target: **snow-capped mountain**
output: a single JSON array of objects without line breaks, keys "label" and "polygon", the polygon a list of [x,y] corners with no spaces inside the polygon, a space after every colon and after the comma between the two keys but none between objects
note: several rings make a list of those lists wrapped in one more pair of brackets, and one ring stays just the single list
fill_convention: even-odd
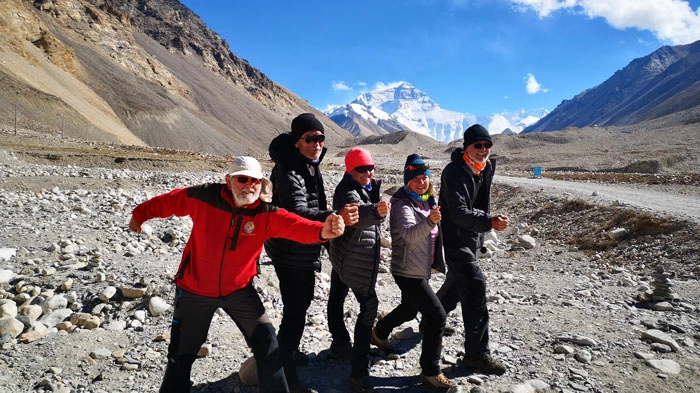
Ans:
[{"label": "snow-capped mountain", "polygon": [[447,143],[462,137],[463,131],[471,125],[477,123],[484,125],[492,135],[504,132],[519,132],[528,126],[535,123],[549,112],[545,109],[481,116],[443,109],[425,93],[406,82],[398,82],[358,96],[355,100],[343,106],[332,108],[325,112],[334,122],[357,136],[364,136],[390,133],[402,130],[409,130],[430,136],[439,141]]}]

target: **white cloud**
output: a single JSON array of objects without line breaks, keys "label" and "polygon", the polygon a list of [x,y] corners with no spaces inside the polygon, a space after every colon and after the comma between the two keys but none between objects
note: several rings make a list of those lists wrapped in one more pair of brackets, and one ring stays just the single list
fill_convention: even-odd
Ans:
[{"label": "white cloud", "polygon": [[687,44],[700,39],[700,9],[693,11],[688,1],[680,0],[618,0],[614,1],[606,0],[511,0],[511,2],[523,10],[533,9],[541,18],[549,16],[554,12],[561,9],[566,9],[583,14],[591,18],[604,18],[612,27],[622,30],[630,28],[635,28],[652,32],[659,40],[675,44]]},{"label": "white cloud", "polygon": [[525,78],[524,78],[526,85],[526,89],[529,95],[530,94],[536,94],[541,92],[545,92],[545,93],[549,90],[547,89],[543,89],[541,85],[536,79],[534,75],[530,73],[529,72]]},{"label": "white cloud", "polygon": [[365,87],[368,85],[366,84],[368,83],[361,81],[356,84],[359,84],[357,85],[361,87]]},{"label": "white cloud", "polygon": [[535,10],[541,18],[549,16],[550,14],[559,9],[575,7],[579,1],[577,0],[511,0],[511,2],[521,7],[523,11],[531,8]]},{"label": "white cloud", "polygon": [[395,82],[390,82],[386,83],[382,82],[377,82],[376,81],[374,90],[380,90],[397,87],[398,86],[403,83],[406,83],[403,81],[397,81]]},{"label": "white cloud", "polygon": [[352,91],[353,89],[347,85],[346,85],[344,81],[333,81],[332,83],[332,87],[334,91]]}]

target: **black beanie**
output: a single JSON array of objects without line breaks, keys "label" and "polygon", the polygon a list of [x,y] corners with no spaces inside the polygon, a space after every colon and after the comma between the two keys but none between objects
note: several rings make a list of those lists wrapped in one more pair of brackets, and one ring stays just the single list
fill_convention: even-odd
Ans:
[{"label": "black beanie", "polygon": [[295,141],[301,138],[304,133],[314,130],[321,131],[321,133],[324,133],[324,128],[321,122],[311,113],[303,113],[298,116],[292,120],[291,127],[291,132],[293,137]]},{"label": "black beanie", "polygon": [[426,175],[429,177],[431,176],[430,172],[429,167],[422,157],[417,154],[412,154],[407,157],[406,162],[404,168],[404,185],[407,185],[410,180],[419,175]]},{"label": "black beanie", "polygon": [[465,148],[474,143],[480,141],[487,141],[493,144],[493,141],[487,129],[479,124],[474,124],[465,130],[464,135],[464,142],[463,144]]}]

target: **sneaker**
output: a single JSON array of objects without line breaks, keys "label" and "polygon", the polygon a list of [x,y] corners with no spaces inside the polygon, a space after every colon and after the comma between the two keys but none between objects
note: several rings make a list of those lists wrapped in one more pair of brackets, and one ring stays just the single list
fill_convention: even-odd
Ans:
[{"label": "sneaker", "polygon": [[473,358],[465,356],[462,362],[467,366],[476,369],[486,374],[490,374],[501,375],[505,373],[506,369],[502,362],[499,360],[494,358],[489,354],[486,354]]},{"label": "sneaker", "polygon": [[298,366],[307,366],[309,363],[309,356],[306,354],[298,350],[295,350],[292,355],[292,356],[294,363]]},{"label": "sneaker", "polygon": [[339,358],[349,360],[351,359],[352,351],[352,344],[350,343],[339,344],[333,341],[328,352],[329,357],[334,358]]},{"label": "sneaker", "polygon": [[373,327],[372,330],[371,340],[371,344],[375,345],[386,353],[394,353],[394,348],[391,342],[388,338],[386,339],[379,338],[376,333],[376,327]]},{"label": "sneaker", "polygon": [[362,376],[364,377],[351,378],[351,389],[353,393],[370,393],[374,392],[374,386],[371,384],[369,376]]},{"label": "sneaker", "polygon": [[435,391],[441,392],[445,392],[452,387],[456,386],[455,382],[447,378],[443,372],[435,376],[428,376],[422,375],[423,382],[426,386]]}]

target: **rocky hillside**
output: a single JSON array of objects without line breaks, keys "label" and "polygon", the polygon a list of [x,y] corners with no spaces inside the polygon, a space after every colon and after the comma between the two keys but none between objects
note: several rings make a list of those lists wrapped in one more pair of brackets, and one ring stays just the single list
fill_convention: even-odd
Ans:
[{"label": "rocky hillside", "polygon": [[700,86],[700,41],[687,45],[665,46],[644,57],[636,59],[602,83],[581,93],[569,100],[565,100],[546,116],[533,125],[525,129],[524,132],[549,131],[559,130],[569,127],[629,125],[669,115],[696,107],[700,104],[700,97],[697,93]]},{"label": "rocky hillside", "polygon": [[[18,127],[86,139],[181,149],[220,154],[247,154],[264,155],[273,136],[288,129],[292,118],[302,112],[317,112],[304,100],[273,81],[246,61],[237,57],[224,40],[208,28],[200,18],[176,0],[152,1],[118,0],[4,0],[0,9],[0,111],[5,114],[0,120],[0,127],[12,130],[17,115]],[[349,136],[347,132],[326,118],[325,125],[330,144]]]}]

